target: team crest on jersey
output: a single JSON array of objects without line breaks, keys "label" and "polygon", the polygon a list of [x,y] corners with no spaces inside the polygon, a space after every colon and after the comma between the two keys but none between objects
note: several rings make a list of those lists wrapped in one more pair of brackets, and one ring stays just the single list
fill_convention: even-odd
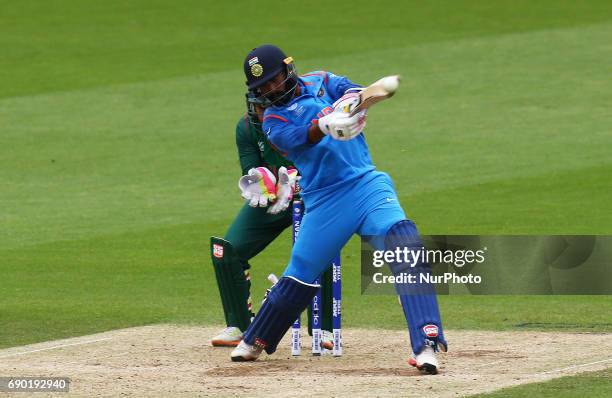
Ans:
[{"label": "team crest on jersey", "polygon": [[435,325],[428,324],[430,325],[425,325],[423,328],[423,330],[427,337],[438,337],[438,327]]},{"label": "team crest on jersey", "polygon": [[213,244],[213,253],[214,257],[219,258],[223,258],[224,252],[224,247],[221,245],[217,244]]}]

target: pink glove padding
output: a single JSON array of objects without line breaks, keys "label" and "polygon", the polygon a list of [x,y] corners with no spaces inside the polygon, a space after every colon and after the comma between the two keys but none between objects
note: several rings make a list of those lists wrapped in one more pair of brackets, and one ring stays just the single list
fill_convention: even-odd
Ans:
[{"label": "pink glove padding", "polygon": [[276,202],[268,209],[268,213],[273,214],[277,214],[287,209],[293,198],[296,188],[296,183],[299,177],[296,169],[292,168],[288,169],[283,166],[279,168],[278,175],[278,183],[276,188],[277,196]]},{"label": "pink glove padding", "polygon": [[251,207],[267,207],[269,202],[272,202],[276,200],[276,179],[273,173],[268,169],[264,167],[251,168],[247,175],[241,177],[239,181],[239,187],[241,191],[242,197],[248,201]]}]

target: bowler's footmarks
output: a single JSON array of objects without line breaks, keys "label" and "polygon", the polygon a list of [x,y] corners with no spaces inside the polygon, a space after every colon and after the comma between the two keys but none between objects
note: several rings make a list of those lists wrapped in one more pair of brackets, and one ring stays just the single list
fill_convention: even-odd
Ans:
[{"label": "bowler's footmarks", "polygon": [[234,362],[243,362],[254,361],[262,354],[263,348],[253,345],[248,344],[243,341],[241,341],[239,345],[232,351],[231,356],[231,360]]},{"label": "bowler's footmarks", "polygon": [[435,375],[438,371],[438,362],[433,347],[429,346],[425,346],[425,348],[419,354],[412,358],[408,359],[408,364],[415,367],[425,374],[430,374]]},{"label": "bowler's footmarks", "polygon": [[239,328],[235,327],[228,327],[221,332],[221,333],[214,337],[211,341],[212,346],[217,347],[235,347],[239,344],[242,339],[242,333]]}]

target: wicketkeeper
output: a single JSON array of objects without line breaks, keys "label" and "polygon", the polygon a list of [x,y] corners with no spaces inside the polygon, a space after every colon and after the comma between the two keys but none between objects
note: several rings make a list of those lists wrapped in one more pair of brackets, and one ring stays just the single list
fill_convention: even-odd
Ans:
[{"label": "wicketkeeper", "polygon": [[[292,216],[289,207],[296,190],[297,171],[291,162],[270,144],[262,130],[263,109],[253,95],[247,94],[247,112],[236,124],[236,144],[243,176],[239,180],[239,187],[246,202],[242,207],[223,238],[211,237],[211,256],[220,293],[227,327],[211,340],[212,346],[237,346],[253,317],[250,289],[249,260],[258,254],[274,240],[284,230],[292,224]],[[326,349],[333,349],[332,328],[332,305],[331,270],[324,275],[322,286],[322,308],[323,312],[322,325],[323,332],[322,347]]]}]

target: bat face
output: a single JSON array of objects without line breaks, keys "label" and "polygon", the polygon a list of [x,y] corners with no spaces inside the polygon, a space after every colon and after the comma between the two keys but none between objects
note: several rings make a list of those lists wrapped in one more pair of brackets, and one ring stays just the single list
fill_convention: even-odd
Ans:
[{"label": "bat face", "polygon": [[383,100],[392,97],[399,86],[400,80],[399,74],[385,77],[375,82],[360,92],[360,102],[351,113],[351,117],[360,111],[366,109]]}]

